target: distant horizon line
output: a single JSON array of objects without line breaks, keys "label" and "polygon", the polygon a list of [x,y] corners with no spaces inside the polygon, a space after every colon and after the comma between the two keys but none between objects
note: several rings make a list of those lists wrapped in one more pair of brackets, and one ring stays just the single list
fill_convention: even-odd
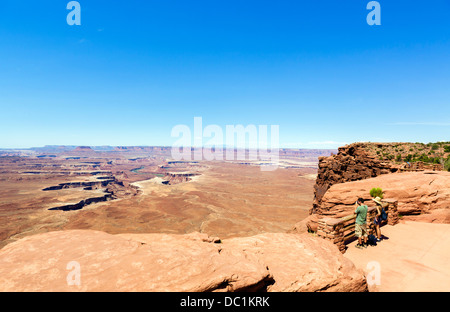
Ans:
[{"label": "distant horizon line", "polygon": [[[108,148],[106,147],[115,148],[123,148],[121,147],[130,148],[136,147],[143,148],[150,148],[154,147],[161,148],[177,148],[173,146],[167,145],[70,145],[62,145],[54,144],[56,145],[51,144],[51,145],[36,146],[26,147],[16,147],[8,148],[0,147],[0,150],[28,150],[48,148],[55,148],[66,147],[75,149],[79,147],[85,147],[93,149],[96,148]],[[296,149],[305,150],[336,150],[339,148],[318,148],[296,147],[287,147],[281,146],[277,149],[287,149],[292,150]],[[224,149],[228,148],[241,149],[251,150],[252,149],[258,150],[260,148],[236,147],[228,147],[224,145],[222,148]],[[195,149],[201,147],[191,146],[186,146],[184,148],[188,148]],[[209,148],[213,147],[217,148],[218,147],[213,145],[208,147],[207,145],[200,148]],[[271,149],[271,146],[266,148]],[[181,145],[179,148],[183,148]]]},{"label": "distant horizon line", "polygon": [[[113,148],[124,147],[129,148],[136,147],[147,148],[151,147],[166,148],[183,148],[183,146],[159,145],[92,145],[87,145],[65,144],[49,144],[41,146],[21,147],[1,147],[0,145],[0,150],[29,150],[47,148],[69,147],[69,148],[73,147],[74,149],[78,147],[101,148]],[[343,143],[338,146],[333,148],[317,147],[303,147],[281,146],[273,148],[284,149],[293,150],[291,149],[306,150],[338,150],[338,148],[348,145],[358,143],[388,144],[417,144],[450,143],[449,141],[424,142],[392,141],[357,141],[349,143]],[[228,148],[241,149],[254,149],[256,150],[260,148],[237,147],[235,146],[229,147],[223,144],[222,148],[224,149]],[[218,147],[213,145],[205,145],[201,148],[205,148]],[[186,148],[200,148],[195,146],[186,146]],[[288,143],[288,145],[293,145],[292,143]],[[267,149],[273,149],[268,146]],[[297,144],[302,145],[302,142]],[[312,143],[308,144],[303,145],[311,145]]]}]

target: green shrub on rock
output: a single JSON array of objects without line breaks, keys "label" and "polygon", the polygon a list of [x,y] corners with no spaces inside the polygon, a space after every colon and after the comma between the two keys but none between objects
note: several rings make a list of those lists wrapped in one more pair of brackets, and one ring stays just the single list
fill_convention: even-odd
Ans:
[{"label": "green shrub on rock", "polygon": [[377,197],[381,197],[379,198],[383,199],[383,192],[381,188],[372,188],[370,191],[370,196],[374,198]]},{"label": "green shrub on rock", "polygon": [[450,155],[444,163],[444,166],[445,170],[450,171]]}]

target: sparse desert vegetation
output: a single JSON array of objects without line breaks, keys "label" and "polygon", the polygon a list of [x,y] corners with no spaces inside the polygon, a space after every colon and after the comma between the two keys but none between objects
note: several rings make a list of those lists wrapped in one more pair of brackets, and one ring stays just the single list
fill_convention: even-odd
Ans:
[{"label": "sparse desert vegetation", "polygon": [[367,150],[377,156],[379,160],[386,161],[390,161],[398,163],[409,162],[421,162],[429,164],[445,164],[450,158],[450,142],[442,142],[418,143],[420,142],[412,143],[373,143]]}]

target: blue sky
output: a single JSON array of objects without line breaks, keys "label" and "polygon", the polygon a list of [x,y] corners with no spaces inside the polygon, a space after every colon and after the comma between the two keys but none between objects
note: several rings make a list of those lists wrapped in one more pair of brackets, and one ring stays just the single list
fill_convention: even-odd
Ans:
[{"label": "blue sky", "polygon": [[281,147],[306,148],[331,148],[357,141],[399,141],[422,142],[450,140],[450,2],[446,0],[416,1],[381,1],[381,26],[369,26],[366,22],[367,0],[325,1],[153,1],[114,1],[81,0],[81,26],[69,26],[66,22],[68,1],[25,1],[1,0],[0,6],[0,147],[6,148],[51,145],[172,145],[171,128],[181,124],[193,127],[194,117],[202,117],[204,125],[279,125]]}]

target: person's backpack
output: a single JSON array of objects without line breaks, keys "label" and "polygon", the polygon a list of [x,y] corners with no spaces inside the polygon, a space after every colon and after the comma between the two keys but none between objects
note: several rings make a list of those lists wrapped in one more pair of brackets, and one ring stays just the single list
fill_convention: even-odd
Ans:
[{"label": "person's backpack", "polygon": [[384,208],[382,208],[381,214],[381,218],[383,221],[387,220],[388,217],[386,212]]}]

